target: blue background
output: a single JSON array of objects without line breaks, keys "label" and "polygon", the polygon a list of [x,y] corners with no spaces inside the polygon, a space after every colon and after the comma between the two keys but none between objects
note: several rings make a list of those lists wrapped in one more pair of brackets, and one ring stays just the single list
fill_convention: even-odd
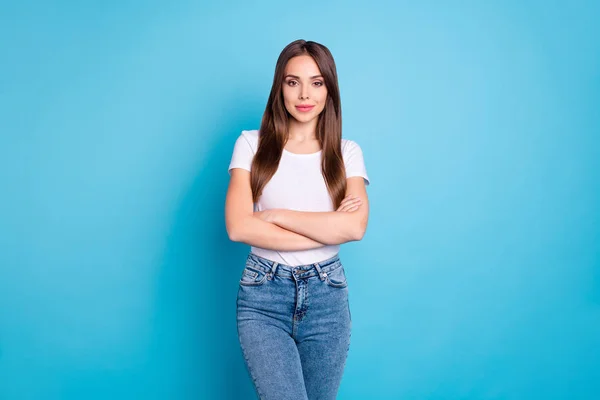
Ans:
[{"label": "blue background", "polygon": [[369,227],[364,240],[341,246],[349,282],[354,334],[339,399],[600,399],[600,30],[597,23],[600,6],[590,1],[418,2],[364,2],[286,3],[275,1],[176,2],[136,1],[77,2],[2,2],[0,21],[0,399],[251,399],[254,393],[240,353],[235,324],[235,298],[248,246],[229,241],[224,226],[224,204],[232,146],[242,129],[257,129],[267,100],[277,56],[286,44],[300,37],[327,45],[336,59],[342,96],[344,136],[361,144],[372,183],[368,190],[371,206]]}]

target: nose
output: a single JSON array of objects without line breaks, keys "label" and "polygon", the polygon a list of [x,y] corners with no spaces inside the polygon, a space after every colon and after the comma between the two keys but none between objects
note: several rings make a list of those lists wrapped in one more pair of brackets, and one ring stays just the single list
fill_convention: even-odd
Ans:
[{"label": "nose", "polygon": [[308,99],[308,90],[307,86],[303,85],[302,84],[300,95],[300,99]]}]

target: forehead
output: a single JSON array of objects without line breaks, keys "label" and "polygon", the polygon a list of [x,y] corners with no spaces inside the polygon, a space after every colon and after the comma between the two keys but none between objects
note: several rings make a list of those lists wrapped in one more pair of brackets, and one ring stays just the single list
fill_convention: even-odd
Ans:
[{"label": "forehead", "polygon": [[305,75],[310,76],[319,75],[320,71],[316,63],[312,57],[307,55],[302,55],[291,58],[288,62],[285,69],[285,74],[291,74],[301,76]]}]

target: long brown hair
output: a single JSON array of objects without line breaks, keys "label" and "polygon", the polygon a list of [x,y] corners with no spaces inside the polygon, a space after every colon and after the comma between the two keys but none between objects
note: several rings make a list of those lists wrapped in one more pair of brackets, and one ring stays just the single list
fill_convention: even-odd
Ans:
[{"label": "long brown hair", "polygon": [[321,170],[335,209],[337,209],[345,196],[346,186],[346,178],[341,146],[342,132],[341,105],[337,73],[334,59],[327,47],[313,41],[297,40],[285,46],[277,60],[273,83],[260,126],[258,148],[253,160],[251,170],[251,184],[253,201],[257,202],[264,187],[275,173],[279,165],[283,150],[288,138],[288,124],[289,118],[293,118],[287,111],[285,107],[282,90],[286,65],[291,58],[302,55],[310,55],[315,61],[321,73],[328,92],[325,106],[318,118],[316,132],[322,151]]}]

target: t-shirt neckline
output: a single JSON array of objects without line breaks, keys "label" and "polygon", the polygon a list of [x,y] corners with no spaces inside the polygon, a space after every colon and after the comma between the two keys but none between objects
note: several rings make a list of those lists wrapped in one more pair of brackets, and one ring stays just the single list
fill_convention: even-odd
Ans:
[{"label": "t-shirt neckline", "polygon": [[311,153],[294,153],[289,151],[284,148],[283,147],[283,151],[288,154],[292,156],[303,157],[307,157],[314,156],[318,155],[322,153],[322,149],[317,152]]}]

